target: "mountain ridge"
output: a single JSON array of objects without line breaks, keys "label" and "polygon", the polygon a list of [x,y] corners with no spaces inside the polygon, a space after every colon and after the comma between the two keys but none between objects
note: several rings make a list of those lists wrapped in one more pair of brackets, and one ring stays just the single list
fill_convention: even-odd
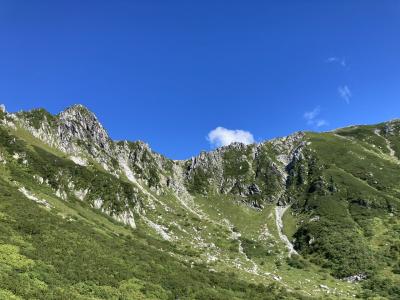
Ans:
[{"label": "mountain ridge", "polygon": [[[119,140],[115,140],[110,137],[107,131],[97,117],[89,108],[82,104],[74,104],[69,106],[65,109],[56,114],[53,115],[47,111],[43,108],[37,108],[26,111],[12,112],[7,112],[5,105],[2,104],[2,111],[11,115],[17,115],[23,113],[29,113],[35,111],[39,111],[43,110],[45,114],[51,115],[55,117],[57,116],[61,116],[70,112],[76,112],[82,111],[87,114],[91,116],[104,133],[109,140],[115,143],[121,142],[136,143],[142,143],[146,145],[150,148],[150,146],[147,142],[140,140],[131,140],[125,139]],[[330,133],[348,129],[360,127],[365,126],[370,126],[387,125],[392,123],[396,123],[400,122],[400,118],[394,118],[387,121],[377,123],[369,124],[354,124],[336,128],[328,131],[322,131],[319,133]],[[317,133],[314,131],[304,130],[300,130],[292,133],[288,135],[276,137],[270,139],[266,139],[261,141],[250,144],[251,145],[258,145],[283,139],[287,138],[291,136],[301,135],[305,133]],[[215,151],[218,149],[228,147],[233,144],[242,144],[239,142],[234,142],[229,145],[217,147],[213,149],[209,150],[201,150],[197,155],[193,155],[188,158],[184,159],[170,159],[176,161],[186,161],[198,156],[203,152],[207,152],[207,153]],[[152,151],[169,159],[167,156],[156,151],[152,150]]]},{"label": "mountain ridge", "polygon": [[[347,127],[328,132],[300,132],[284,137],[248,145],[237,143],[205,152],[186,160],[172,160],[155,152],[145,142],[113,141],[95,115],[82,105],[75,105],[54,116],[43,109],[14,113],[1,112],[0,175],[3,185],[33,205],[44,207],[50,215],[62,215],[67,220],[76,218],[94,226],[105,217],[127,226],[130,230],[112,227],[138,239],[156,239],[174,246],[168,253],[180,261],[204,264],[209,271],[222,275],[227,270],[238,272],[240,280],[263,284],[277,283],[280,288],[300,292],[285,296],[295,298],[328,296],[340,298],[367,297],[377,294],[394,300],[399,292],[396,288],[400,242],[399,232],[400,190],[397,185],[400,175],[400,123],[393,121],[365,126]],[[89,214],[91,208],[100,216],[81,217]],[[168,285],[161,285],[161,289],[170,292]],[[186,299],[198,299],[193,294]],[[150,276],[147,280],[157,282]]]}]

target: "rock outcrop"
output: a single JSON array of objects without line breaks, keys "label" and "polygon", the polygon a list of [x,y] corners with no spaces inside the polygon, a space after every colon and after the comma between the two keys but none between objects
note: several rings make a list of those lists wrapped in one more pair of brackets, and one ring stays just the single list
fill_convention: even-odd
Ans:
[{"label": "rock outcrop", "polygon": [[159,194],[169,189],[178,194],[204,193],[231,194],[238,195],[244,199],[249,198],[248,203],[255,207],[262,207],[263,201],[276,202],[284,196],[291,166],[301,157],[302,150],[305,145],[304,134],[300,132],[283,138],[279,138],[257,144],[247,145],[236,143],[207,152],[203,152],[196,156],[184,161],[173,161],[151,150],[149,146],[143,142],[113,141],[95,115],[82,105],[73,105],[57,115],[52,115],[42,109],[8,115],[14,126],[22,127],[47,144],[69,155],[70,159],[80,165],[86,165],[92,162],[99,164],[104,170],[117,177],[125,177]]}]

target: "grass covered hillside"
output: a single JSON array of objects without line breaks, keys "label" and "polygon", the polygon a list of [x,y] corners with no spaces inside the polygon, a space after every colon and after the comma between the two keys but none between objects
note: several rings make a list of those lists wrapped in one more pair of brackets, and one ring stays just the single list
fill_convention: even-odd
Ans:
[{"label": "grass covered hillside", "polygon": [[154,152],[144,142],[112,141],[94,114],[79,104],[53,116],[43,109],[16,113],[0,112],[0,299],[355,299],[400,299],[400,122],[394,121],[371,126],[355,126],[324,133],[300,133],[254,145],[232,144],[184,161],[174,161]]}]

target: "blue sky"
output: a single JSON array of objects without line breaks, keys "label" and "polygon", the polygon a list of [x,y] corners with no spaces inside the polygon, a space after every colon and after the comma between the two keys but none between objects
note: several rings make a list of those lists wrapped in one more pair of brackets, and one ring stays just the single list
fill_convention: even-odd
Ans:
[{"label": "blue sky", "polygon": [[176,159],[187,158],[213,146],[228,143],[232,140],[259,141],[301,130],[327,130],[352,124],[374,123],[400,117],[400,1],[217,1],[36,1],[0,0],[0,100],[11,111],[43,107],[55,114],[73,103],[84,104],[94,111],[114,139],[145,140],[156,151]]}]

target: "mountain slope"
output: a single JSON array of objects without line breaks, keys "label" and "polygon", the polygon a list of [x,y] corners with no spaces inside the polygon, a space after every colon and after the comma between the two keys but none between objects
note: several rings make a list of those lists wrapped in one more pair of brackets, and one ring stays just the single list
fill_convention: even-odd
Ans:
[{"label": "mountain slope", "polygon": [[68,298],[97,299],[254,299],[318,297],[349,298],[359,295],[365,298],[376,295],[396,300],[399,296],[400,270],[399,178],[400,174],[400,122],[393,121],[372,126],[355,126],[325,133],[300,132],[287,137],[252,145],[232,144],[184,161],[173,161],[154,152],[144,142],[112,141],[94,114],[81,105],[75,105],[54,116],[42,109],[12,114],[4,111],[0,114],[1,206],[0,221],[2,225],[0,262],[4,267],[1,276],[0,293],[8,297],[64,299]]}]

